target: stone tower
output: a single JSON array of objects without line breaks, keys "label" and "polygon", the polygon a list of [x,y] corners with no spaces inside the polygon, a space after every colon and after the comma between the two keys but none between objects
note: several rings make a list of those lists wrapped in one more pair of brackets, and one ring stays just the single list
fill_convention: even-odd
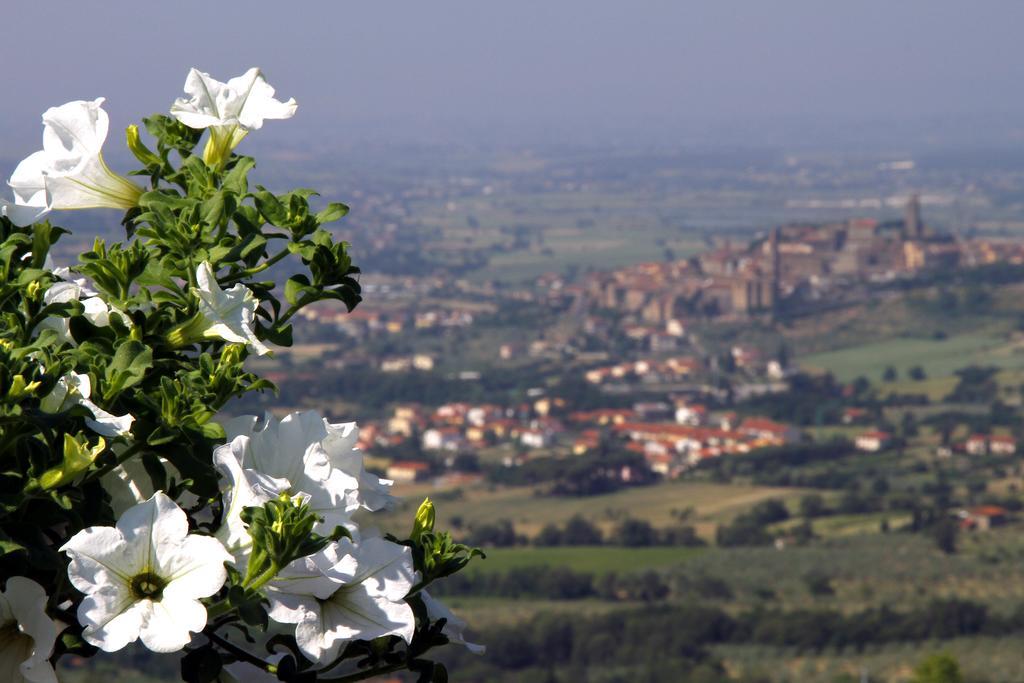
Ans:
[{"label": "stone tower", "polygon": [[910,195],[904,210],[904,237],[911,240],[923,238],[923,224],[921,220],[921,212],[919,196],[915,193]]}]

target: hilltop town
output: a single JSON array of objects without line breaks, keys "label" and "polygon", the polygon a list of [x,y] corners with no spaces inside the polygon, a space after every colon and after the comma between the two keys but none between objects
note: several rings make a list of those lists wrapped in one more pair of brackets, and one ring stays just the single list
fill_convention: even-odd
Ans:
[{"label": "hilltop town", "polygon": [[[715,331],[749,320],[767,327],[820,312],[857,306],[879,294],[927,282],[937,273],[978,273],[994,267],[1018,268],[1024,261],[1024,246],[958,237],[932,230],[923,221],[918,197],[911,195],[902,220],[885,222],[861,218],[822,224],[786,224],[742,243],[727,240],[687,259],[642,263],[613,270],[582,273],[575,281],[558,274],[543,274],[531,286],[507,287],[442,277],[371,278],[367,284],[368,302],[351,313],[326,305],[307,308],[299,346],[281,357],[287,367],[268,373],[299,406],[311,392],[329,395],[332,381],[365,387],[371,399],[362,401],[360,444],[390,479],[412,482],[434,479],[454,485],[534,462],[611,455],[617,459],[605,476],[621,485],[682,476],[706,460],[821,440],[792,410],[763,411],[765,397],[777,396],[780,405],[792,403],[793,377],[808,381],[783,341],[777,347],[740,340],[723,345]],[[845,434],[854,448],[875,453],[901,443],[870,391],[835,382],[824,390],[839,407],[815,423],[845,425],[858,429]],[[1002,435],[994,449],[1016,449],[1014,438]]]}]

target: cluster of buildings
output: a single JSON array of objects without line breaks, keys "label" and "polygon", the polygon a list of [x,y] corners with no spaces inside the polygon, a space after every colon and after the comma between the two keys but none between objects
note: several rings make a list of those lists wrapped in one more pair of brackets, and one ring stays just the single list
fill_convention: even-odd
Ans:
[{"label": "cluster of buildings", "polygon": [[701,361],[693,356],[682,356],[662,359],[642,359],[593,368],[585,372],[584,376],[587,382],[597,385],[605,384],[612,381],[633,380],[667,382],[687,379],[704,367]]},{"label": "cluster of buildings", "polygon": [[759,448],[797,443],[806,438],[797,428],[763,418],[751,417],[739,418],[735,412],[712,413],[705,406],[680,399],[670,402],[637,403],[631,408],[607,408],[572,411],[563,399],[542,397],[513,407],[490,404],[449,403],[432,409],[416,404],[397,405],[387,419],[361,425],[359,446],[371,454],[390,448],[409,446],[420,453],[420,459],[401,458],[388,464],[387,476],[398,481],[416,481],[459,467],[459,455],[478,453],[483,448],[504,444],[515,446],[502,464],[515,467],[537,456],[582,457],[621,448],[642,455],[651,471],[672,478],[707,458],[740,454]]},{"label": "cluster of buildings", "polygon": [[[941,447],[938,451],[938,455],[945,457],[951,456],[954,451],[972,456],[983,456],[988,455],[1005,456],[1014,455],[1018,449],[1015,437],[1006,435],[974,434],[952,447]],[[894,444],[896,437],[888,432],[877,430],[872,430],[860,434],[855,437],[854,444],[857,449],[864,452],[879,452],[888,448]]]},{"label": "cluster of buildings", "polygon": [[463,307],[456,305],[432,307],[425,307],[414,298],[406,302],[395,302],[388,305],[373,308],[361,306],[348,313],[344,307],[329,302],[304,308],[299,315],[311,322],[332,327],[350,337],[358,339],[389,334],[397,334],[410,330],[470,327],[481,312],[492,313],[498,309],[495,304],[486,303]]},{"label": "cluster of buildings", "polygon": [[743,454],[759,448],[777,447],[801,442],[803,434],[794,427],[764,418],[750,417],[738,421],[734,413],[724,413],[713,420],[695,424],[692,415],[706,413],[685,409],[680,412],[690,422],[682,424],[639,422],[623,422],[612,427],[613,433],[627,440],[627,448],[643,455],[651,470],[667,477],[675,477],[708,458]]},{"label": "cluster of buildings", "polygon": [[929,271],[1002,262],[1024,264],[1024,245],[965,239],[929,230],[922,220],[919,199],[915,194],[907,199],[903,220],[884,222],[868,218],[855,218],[835,223],[783,225],[745,244],[727,243],[686,261],[637,264],[617,271],[589,274],[581,289],[597,308],[612,309],[633,317],[639,322],[668,332],[682,329],[691,316],[730,317],[777,313],[781,306],[798,306],[832,298],[849,296],[851,283],[884,282]]}]

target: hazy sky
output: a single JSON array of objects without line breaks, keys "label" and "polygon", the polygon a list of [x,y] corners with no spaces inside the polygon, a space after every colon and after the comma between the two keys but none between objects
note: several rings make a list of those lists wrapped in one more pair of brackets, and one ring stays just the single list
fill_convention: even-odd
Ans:
[{"label": "hazy sky", "polygon": [[38,141],[19,136],[36,125],[44,108],[73,99],[107,96],[114,125],[119,129],[140,115],[166,108],[180,92],[188,67],[196,66],[222,80],[259,65],[282,97],[294,96],[300,104],[298,119],[288,123],[270,122],[260,135],[287,137],[327,130],[339,140],[372,134],[407,138],[516,137],[634,131],[653,136],[709,122],[733,122],[742,126],[811,119],[839,131],[851,121],[871,119],[982,121],[985,115],[1024,122],[1024,3],[1018,0],[971,2],[936,0],[704,0],[696,3],[683,0],[467,0],[266,2],[113,0],[45,3],[10,0],[2,18],[0,128],[6,132],[2,157],[31,152]]}]

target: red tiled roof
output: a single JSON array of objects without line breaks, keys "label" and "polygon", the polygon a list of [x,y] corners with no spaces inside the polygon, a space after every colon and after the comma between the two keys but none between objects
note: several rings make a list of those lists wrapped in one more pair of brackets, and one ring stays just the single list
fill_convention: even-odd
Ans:
[{"label": "red tiled roof", "polygon": [[973,516],[982,516],[989,517],[1004,516],[1008,514],[1008,510],[1000,506],[990,505],[985,505],[972,508],[968,512]]}]

